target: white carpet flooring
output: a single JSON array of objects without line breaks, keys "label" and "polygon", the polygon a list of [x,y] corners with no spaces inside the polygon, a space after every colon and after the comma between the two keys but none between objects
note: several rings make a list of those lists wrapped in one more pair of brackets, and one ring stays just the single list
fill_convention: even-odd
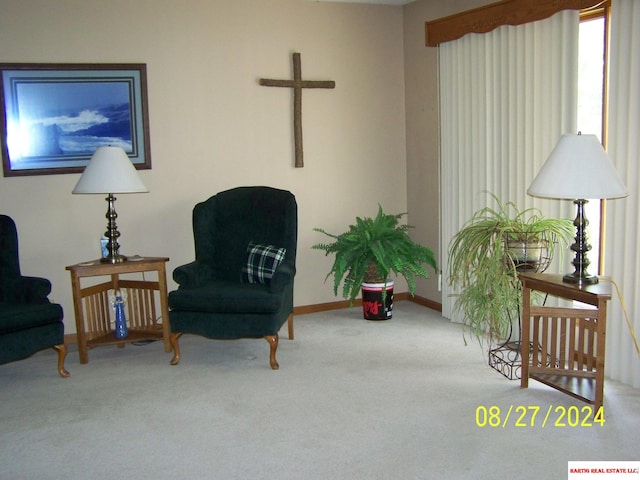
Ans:
[{"label": "white carpet flooring", "polygon": [[[296,340],[288,341],[284,330],[278,351],[280,370],[272,371],[268,364],[268,343],[264,340],[214,341],[186,335],[181,338],[182,363],[172,368],[160,342],[144,346],[104,347],[89,351],[89,364],[79,365],[77,350],[71,346],[66,365],[72,376],[64,380],[57,375],[55,352],[45,350],[26,360],[0,366],[0,480],[38,479],[468,479],[507,478],[530,479],[565,479],[569,460],[640,460],[640,392],[610,380],[605,383],[605,426],[554,426],[559,415],[555,411],[543,429],[541,413],[533,427],[529,413],[523,420],[525,427],[516,427],[516,407],[539,407],[543,413],[557,406],[581,410],[585,404],[532,380],[529,389],[519,389],[519,381],[510,381],[486,365],[485,355],[477,344],[464,345],[461,327],[442,319],[438,313],[407,301],[396,303],[392,321],[366,322],[357,308],[296,316]],[[512,406],[513,412],[504,427],[478,426],[476,414],[494,405],[500,408],[502,421]]]}]

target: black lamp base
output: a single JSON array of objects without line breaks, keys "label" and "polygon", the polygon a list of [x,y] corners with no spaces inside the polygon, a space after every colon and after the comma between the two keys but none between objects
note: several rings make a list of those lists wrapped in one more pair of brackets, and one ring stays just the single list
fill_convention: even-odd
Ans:
[{"label": "black lamp base", "polygon": [[563,275],[563,282],[568,283],[580,285],[588,285],[597,284],[599,280],[596,275],[577,275],[574,273],[570,274]]},{"label": "black lamp base", "polygon": [[573,223],[576,228],[575,242],[570,247],[575,253],[575,257],[572,263],[576,269],[572,274],[568,274],[563,277],[563,282],[568,283],[582,285],[598,284],[598,276],[587,274],[587,269],[590,263],[587,257],[587,252],[591,249],[591,245],[587,242],[587,235],[586,228],[588,225],[588,221],[585,216],[584,207],[588,201],[584,199],[574,200],[577,207],[577,214]]}]

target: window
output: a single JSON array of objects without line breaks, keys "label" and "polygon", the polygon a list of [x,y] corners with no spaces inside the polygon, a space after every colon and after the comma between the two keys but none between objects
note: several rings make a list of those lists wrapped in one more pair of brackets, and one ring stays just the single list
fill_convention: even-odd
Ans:
[{"label": "window", "polygon": [[[578,110],[577,114],[578,130],[584,133],[595,134],[602,141],[604,137],[606,96],[605,95],[607,27],[608,20],[605,7],[601,7],[596,11],[582,13],[579,31],[579,62],[578,85]],[[589,258],[591,262],[590,273],[600,272],[601,231],[600,227],[602,215],[602,202],[598,200],[592,200],[586,206],[586,216],[589,221],[588,238],[592,248],[589,254]]]}]

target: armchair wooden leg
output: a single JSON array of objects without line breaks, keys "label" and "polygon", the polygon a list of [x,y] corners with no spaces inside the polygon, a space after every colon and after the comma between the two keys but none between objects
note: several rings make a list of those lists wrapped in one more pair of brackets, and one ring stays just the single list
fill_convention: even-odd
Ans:
[{"label": "armchair wooden leg", "polygon": [[278,345],[279,340],[279,336],[277,335],[268,335],[264,338],[269,342],[270,346],[270,365],[273,370],[279,369],[279,365],[276,359],[276,352]]},{"label": "armchair wooden leg", "polygon": [[288,326],[288,334],[289,340],[293,340],[294,338],[294,329],[293,318],[293,314],[294,313],[290,314],[287,320]]},{"label": "armchair wooden leg", "polygon": [[177,365],[180,360],[180,352],[178,340],[182,334],[181,332],[175,333],[171,332],[169,336],[169,341],[174,354],[172,359],[170,362],[171,365]]},{"label": "armchair wooden leg", "polygon": [[61,344],[59,345],[55,345],[53,348],[57,351],[58,355],[58,371],[61,377],[66,378],[70,376],[70,373],[65,369],[64,364],[66,358],[67,352],[67,348],[65,344]]}]

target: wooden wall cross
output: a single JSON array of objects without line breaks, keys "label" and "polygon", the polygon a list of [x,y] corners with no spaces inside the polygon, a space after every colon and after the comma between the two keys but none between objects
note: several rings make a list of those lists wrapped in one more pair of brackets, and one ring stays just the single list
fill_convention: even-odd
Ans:
[{"label": "wooden wall cross", "polygon": [[302,114],[301,110],[302,88],[320,88],[331,89],[335,88],[335,81],[318,81],[302,80],[300,53],[293,53],[293,58],[294,80],[259,79],[259,84],[263,86],[293,88],[294,96],[294,134],[295,156],[295,167],[300,168],[304,166],[303,153],[302,130]]}]

